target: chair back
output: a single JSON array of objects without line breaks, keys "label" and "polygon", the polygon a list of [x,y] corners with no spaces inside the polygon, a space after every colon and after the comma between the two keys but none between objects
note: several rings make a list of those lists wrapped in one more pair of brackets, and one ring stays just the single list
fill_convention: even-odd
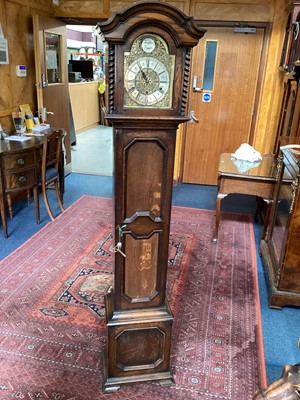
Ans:
[{"label": "chair back", "polygon": [[45,138],[43,146],[42,161],[42,166],[41,170],[42,180],[46,178],[47,170],[54,169],[57,174],[61,155],[63,130],[59,130],[54,130],[49,134]]}]

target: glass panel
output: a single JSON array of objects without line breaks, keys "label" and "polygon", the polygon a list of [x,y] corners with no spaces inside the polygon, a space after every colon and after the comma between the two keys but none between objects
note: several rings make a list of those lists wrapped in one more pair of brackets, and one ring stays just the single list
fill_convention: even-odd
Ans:
[{"label": "glass panel", "polygon": [[206,44],[205,64],[204,68],[203,83],[203,90],[206,91],[212,91],[213,89],[214,81],[215,67],[216,59],[217,45],[217,41],[207,41]]},{"label": "glass panel", "polygon": [[290,182],[283,183],[280,188],[279,198],[276,210],[273,229],[272,240],[273,254],[275,258],[277,266],[279,264],[281,255],[283,251],[283,247],[285,244],[284,238],[286,229],[289,219],[289,211],[291,206],[292,196],[292,187]]},{"label": "glass panel", "polygon": [[[277,281],[282,262],[283,262],[284,249],[286,245],[286,234],[287,236],[291,209],[294,196],[294,184],[289,170],[283,163],[280,156],[279,169],[280,179],[276,182],[275,193],[279,184],[279,189],[277,201],[274,203],[270,219],[272,221],[268,229],[270,229],[270,240],[269,245],[275,279],[275,286],[277,286]],[[282,165],[283,171],[280,171],[280,165]]]},{"label": "glass panel", "polygon": [[54,83],[58,83],[62,82],[61,73],[60,47],[60,37],[59,35],[46,32],[45,39],[46,57],[46,61],[47,79],[49,84]]}]

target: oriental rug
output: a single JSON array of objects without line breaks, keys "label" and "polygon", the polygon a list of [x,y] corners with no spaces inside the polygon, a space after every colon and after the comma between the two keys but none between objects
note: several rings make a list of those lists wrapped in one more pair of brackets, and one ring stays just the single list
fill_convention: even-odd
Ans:
[{"label": "oriental rug", "polygon": [[56,219],[47,225],[0,263],[0,398],[4,400],[12,399],[91,400],[113,399],[132,400],[169,400],[190,399],[249,400],[257,389],[266,385],[258,292],[253,226],[249,216],[222,214],[218,243],[213,243],[214,212],[173,206],[169,251],[168,282],[167,293],[174,317],[171,362],[175,383],[172,387],[162,387],[157,383],[140,383],[123,385],[117,393],[102,394],[103,368],[103,354],[106,343],[106,331],[103,294],[113,277],[112,229],[113,213],[112,200],[84,195]]}]

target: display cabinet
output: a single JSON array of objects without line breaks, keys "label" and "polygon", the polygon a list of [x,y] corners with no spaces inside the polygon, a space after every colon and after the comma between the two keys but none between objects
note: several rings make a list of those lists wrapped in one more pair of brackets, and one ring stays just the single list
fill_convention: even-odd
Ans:
[{"label": "display cabinet", "polygon": [[279,148],[279,144],[282,138],[300,136],[300,97],[299,93],[300,89],[299,81],[300,71],[300,0],[293,0],[286,11],[286,31],[283,46],[279,69],[285,72],[283,79],[282,95],[281,100],[281,105],[279,119],[273,151],[275,155],[278,155]]},{"label": "display cabinet", "polygon": [[283,83],[283,90],[279,120],[278,124],[277,129],[276,139],[274,149],[274,154],[278,155],[280,141],[284,138],[295,137],[300,136],[300,87],[298,79],[289,75],[285,75]]},{"label": "display cabinet", "polygon": [[[272,206],[268,223],[264,230],[265,234],[262,238],[260,247],[267,280],[269,288],[269,306],[273,308],[280,308],[287,305],[294,306],[300,306],[300,248],[299,244],[300,230],[300,207],[299,184],[300,155],[299,150],[294,147],[282,148],[280,150],[278,158],[278,164],[277,177],[274,194],[274,200]],[[285,143],[300,143],[299,138],[291,138],[282,141]]]},{"label": "display cabinet", "polygon": [[300,13],[300,0],[293,0],[291,4],[288,8],[286,13],[287,17],[286,31],[283,46],[280,64],[280,68],[289,73],[293,73],[295,69],[295,66],[300,65],[300,37],[299,33]]}]

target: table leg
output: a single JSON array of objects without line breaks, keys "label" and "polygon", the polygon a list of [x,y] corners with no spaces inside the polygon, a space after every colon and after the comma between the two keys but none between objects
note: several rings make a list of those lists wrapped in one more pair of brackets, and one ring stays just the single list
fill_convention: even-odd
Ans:
[{"label": "table leg", "polygon": [[5,200],[4,199],[2,195],[0,198],[0,205],[1,217],[3,229],[5,239],[6,238],[8,237],[7,227],[6,212]]},{"label": "table leg", "polygon": [[271,208],[271,206],[273,202],[273,200],[267,199],[263,199],[267,204],[267,211],[265,217],[261,234],[261,240],[267,240],[267,238],[265,238],[269,224]]},{"label": "table leg", "polygon": [[220,218],[221,206],[221,200],[227,196],[227,194],[218,193],[216,201],[216,211],[215,228],[213,238],[213,242],[216,242],[218,238],[218,234]]}]

